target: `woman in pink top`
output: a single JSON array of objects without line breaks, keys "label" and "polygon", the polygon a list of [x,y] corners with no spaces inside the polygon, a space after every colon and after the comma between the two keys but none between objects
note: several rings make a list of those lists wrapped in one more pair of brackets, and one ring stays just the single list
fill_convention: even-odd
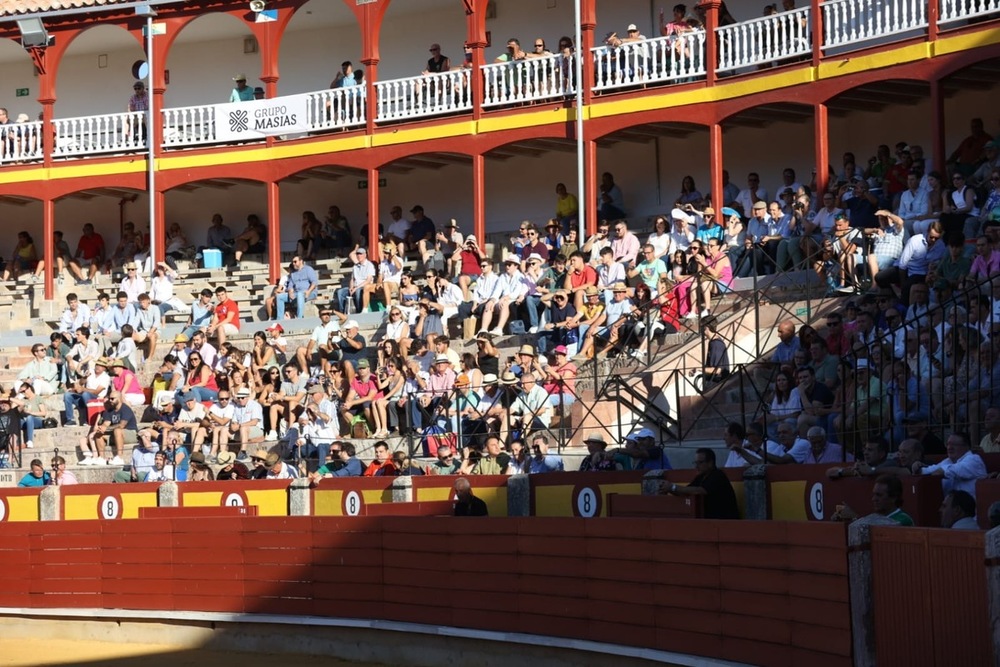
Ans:
[{"label": "woman in pink top", "polygon": [[120,359],[116,359],[109,370],[112,377],[112,387],[114,391],[121,392],[124,402],[130,406],[138,406],[144,404],[145,400],[145,396],[143,388],[134,372],[125,367],[124,362]]},{"label": "woman in pink top", "polygon": [[697,310],[696,298],[700,295],[701,305],[700,317],[707,317],[710,313],[711,299],[714,294],[728,292],[731,286],[733,278],[732,268],[727,254],[722,252],[721,243],[717,238],[710,238],[707,242],[707,256],[697,255],[696,260],[699,265],[701,276],[698,281],[698,289],[691,292],[691,305],[692,311]]}]

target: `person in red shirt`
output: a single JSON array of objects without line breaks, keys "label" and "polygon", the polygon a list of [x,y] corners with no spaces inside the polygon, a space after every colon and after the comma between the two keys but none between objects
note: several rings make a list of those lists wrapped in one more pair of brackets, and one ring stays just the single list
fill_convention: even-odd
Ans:
[{"label": "person in red shirt", "polygon": [[240,317],[238,304],[234,300],[229,298],[225,287],[220,286],[215,289],[217,303],[211,323],[207,330],[207,336],[217,335],[219,347],[226,342],[226,337],[238,334],[240,330]]},{"label": "person in red shirt", "polygon": [[396,476],[396,467],[390,456],[389,447],[385,441],[380,441],[375,444],[375,452],[376,458],[368,466],[362,475],[366,477],[375,476]]},{"label": "person in red shirt", "polygon": [[826,333],[825,340],[829,353],[836,356],[846,356],[851,350],[850,338],[845,331],[842,315],[836,311],[827,315],[826,322]]},{"label": "person in red shirt", "polygon": [[[102,236],[96,233],[92,224],[88,223],[83,226],[83,234],[78,243],[77,250],[69,265],[69,269],[78,284],[90,284],[105,259],[105,245]],[[82,268],[89,267],[86,279],[84,278]]]},{"label": "person in red shirt", "polygon": [[578,311],[584,306],[584,292],[589,285],[597,286],[598,278],[596,270],[586,262],[582,252],[576,251],[570,255],[568,268],[563,288],[569,290],[573,296],[575,305]]}]

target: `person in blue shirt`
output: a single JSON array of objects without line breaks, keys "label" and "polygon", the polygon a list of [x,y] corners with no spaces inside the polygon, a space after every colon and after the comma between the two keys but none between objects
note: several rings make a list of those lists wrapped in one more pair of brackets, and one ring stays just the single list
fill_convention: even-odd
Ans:
[{"label": "person in blue shirt", "polygon": [[245,74],[237,74],[233,79],[236,85],[232,91],[229,100],[230,103],[254,100],[254,89],[248,86]]},{"label": "person in blue shirt", "polygon": [[657,443],[655,434],[649,428],[644,428],[627,437],[625,447],[619,450],[632,458],[632,470],[671,470],[672,466],[666,453]]},{"label": "person in blue shirt", "polygon": [[532,456],[529,461],[529,472],[532,474],[564,471],[564,463],[562,458],[555,454],[549,454],[549,449],[548,440],[546,436],[539,434],[532,439]]},{"label": "person in blue shirt", "polygon": [[305,263],[301,257],[295,256],[292,260],[292,271],[289,275],[285,292],[279,293],[276,299],[277,320],[284,319],[285,310],[289,301],[294,299],[296,304],[296,315],[301,318],[304,314],[305,302],[313,299],[317,296],[318,277],[314,269]]},{"label": "person in blue shirt", "polygon": [[42,487],[52,484],[52,479],[50,473],[44,470],[42,462],[38,459],[33,459],[30,464],[31,471],[27,474],[19,481],[18,486],[27,488],[34,487]]}]

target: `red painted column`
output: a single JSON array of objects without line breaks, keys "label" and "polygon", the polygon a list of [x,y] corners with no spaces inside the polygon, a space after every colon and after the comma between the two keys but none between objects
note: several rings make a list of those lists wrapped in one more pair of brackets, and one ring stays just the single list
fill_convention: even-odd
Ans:
[{"label": "red painted column", "polygon": [[593,59],[591,55],[591,50],[594,46],[594,32],[597,24],[596,17],[596,0],[581,0],[581,44],[576,45],[578,57],[582,57],[582,79],[583,91],[584,105],[590,105],[593,95],[592,87],[595,80]]},{"label": "red painted column", "polygon": [[268,247],[269,281],[276,283],[280,276],[281,264],[281,230],[280,207],[280,188],[278,183],[274,181],[268,181],[266,185],[267,191],[268,231]]},{"label": "red painted column", "polygon": [[716,29],[718,25],[718,11],[721,4],[721,0],[706,0],[699,5],[705,9],[706,25],[706,82],[709,87],[715,85],[716,79],[716,70],[718,62],[718,49]]},{"label": "red painted column", "polygon": [[[56,268],[54,247],[55,215],[55,202],[51,198],[47,198],[42,201],[43,211],[43,257],[45,264],[44,279],[44,300],[52,300],[54,296],[54,279]],[[47,107],[51,112],[51,106]]]},{"label": "red painted column", "polygon": [[930,83],[931,123],[931,138],[933,162],[934,169],[945,175],[946,153],[944,135],[945,116],[944,111],[944,97],[940,80],[935,78]]},{"label": "red painted column", "polygon": [[724,218],[721,213],[721,209],[725,204],[723,193],[723,182],[722,173],[724,168],[722,140],[722,127],[720,123],[714,123],[709,126],[709,136],[710,182],[712,197],[712,205],[716,212],[716,220],[722,221]]},{"label": "red painted column", "polygon": [[367,221],[368,227],[368,246],[367,250],[369,258],[381,258],[381,250],[375,251],[379,244],[378,227],[380,199],[379,192],[379,170],[376,168],[370,168],[367,173],[368,183],[368,217]]},{"label": "red painted column", "polygon": [[473,232],[481,248],[485,248],[485,156],[478,153],[472,156],[473,200]]},{"label": "red painted column", "polygon": [[[586,220],[586,232],[588,236],[594,234],[597,228],[598,193],[599,189],[597,181],[597,146],[594,140],[585,139],[583,143],[584,147],[584,181],[585,191],[581,196],[586,198],[585,212]],[[580,239],[581,245],[585,239]]]},{"label": "red painted column", "polygon": [[817,103],[814,107],[815,164],[817,192],[812,195],[822,201],[822,193],[826,191],[828,185],[829,163],[830,165],[829,147],[828,106],[822,103]]},{"label": "red painted column", "polygon": [[933,42],[937,40],[939,32],[938,22],[940,17],[940,0],[928,0],[927,9],[928,28],[927,37],[928,41]]},{"label": "red painted column", "polygon": [[818,67],[823,55],[822,49],[824,36],[824,24],[821,0],[811,0],[812,41],[812,63],[813,67]]}]

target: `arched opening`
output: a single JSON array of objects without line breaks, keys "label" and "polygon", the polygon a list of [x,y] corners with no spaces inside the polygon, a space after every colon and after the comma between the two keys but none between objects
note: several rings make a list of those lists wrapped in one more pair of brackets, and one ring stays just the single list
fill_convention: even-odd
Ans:
[{"label": "arched opening", "polygon": [[[798,184],[809,186],[814,177],[816,128],[813,107],[794,103],[776,103],[746,109],[725,119],[722,123],[724,168],[729,172],[731,182],[741,190],[748,188],[750,173],[759,174],[759,185],[767,194],[766,199],[773,200],[788,186]],[[784,178],[788,172],[793,174],[791,183]]]},{"label": "arched opening", "polygon": [[[282,225],[282,246],[289,242],[293,245],[304,236],[302,224],[304,211],[311,211],[322,222],[332,207],[338,207],[341,216],[347,220],[353,238],[357,240],[367,228],[367,188],[371,186],[367,181],[367,171],[359,169],[332,165],[320,165],[288,176],[280,182],[280,202]],[[344,254],[351,249],[344,249]]]},{"label": "arched opening", "polygon": [[249,87],[263,86],[259,79],[261,72],[261,59],[259,48],[248,25],[233,15],[222,13],[209,13],[197,18],[183,28],[170,48],[164,66],[169,72],[169,82],[164,97],[164,107],[179,107],[203,104],[227,102],[234,85],[233,79],[238,75],[245,75]]},{"label": "arched opening", "polygon": [[71,118],[123,112],[127,110],[129,98],[133,93],[133,66],[136,62],[146,60],[143,48],[133,35],[120,26],[105,24],[87,29],[76,37],[68,47],[56,73],[56,85],[57,101],[55,105],[56,118]]},{"label": "arched opening", "polygon": [[281,41],[279,94],[286,95],[321,90],[329,87],[343,61],[351,61],[355,70],[361,68],[362,36],[354,15],[344,3],[325,0],[311,0],[298,8],[288,24]]},{"label": "arched opening", "polygon": [[0,40],[0,79],[4,82],[7,92],[3,104],[8,112],[9,119],[13,122],[20,113],[26,113],[32,120],[36,120],[41,109],[36,100],[40,92],[38,79],[31,59],[25,50],[14,40]]},{"label": "arched opening", "polygon": [[247,227],[247,216],[253,214],[258,216],[265,225],[280,224],[280,221],[269,221],[267,214],[268,209],[265,188],[261,182],[237,178],[214,178],[188,182],[174,187],[164,195],[164,223],[168,229],[173,222],[178,223],[187,240],[196,247],[206,245],[207,234],[213,215],[220,214],[235,238]]},{"label": "arched opening", "polygon": [[710,192],[709,153],[709,141],[707,127],[689,123],[669,122],[654,122],[621,129],[598,139],[597,182],[604,172],[610,172],[624,196],[627,216],[639,229],[646,228],[649,217],[669,212],[681,196],[681,185],[686,176],[691,176],[702,200]]},{"label": "arched opening", "polygon": [[431,54],[427,51],[433,42],[441,45],[441,54],[450,58],[452,68],[461,67],[463,57],[463,46],[466,34],[466,20],[461,4],[450,0],[422,0],[418,2],[397,1],[389,2],[381,30],[379,47],[380,51],[379,80],[384,80],[417,76],[425,69],[427,60]]}]

